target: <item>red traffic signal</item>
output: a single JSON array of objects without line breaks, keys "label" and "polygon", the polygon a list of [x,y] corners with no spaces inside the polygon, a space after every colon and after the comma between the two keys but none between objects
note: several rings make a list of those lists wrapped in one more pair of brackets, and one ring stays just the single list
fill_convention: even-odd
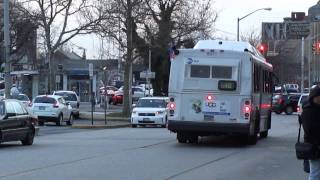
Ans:
[{"label": "red traffic signal", "polygon": [[320,54],[320,42],[314,42],[312,45],[312,52],[315,54]]},{"label": "red traffic signal", "polygon": [[265,55],[265,54],[267,51],[267,45],[265,44],[260,44],[258,47],[259,52],[263,55]]}]

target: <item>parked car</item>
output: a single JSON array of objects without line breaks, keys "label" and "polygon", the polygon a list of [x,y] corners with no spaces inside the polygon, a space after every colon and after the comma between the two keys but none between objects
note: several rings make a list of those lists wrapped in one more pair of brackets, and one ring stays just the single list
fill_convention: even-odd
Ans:
[{"label": "parked car", "polygon": [[70,103],[67,103],[62,96],[54,95],[41,95],[36,97],[35,97],[31,104],[30,105],[30,110],[32,114],[38,117],[39,125],[42,125],[46,122],[55,122],[58,126],[62,125],[62,123],[66,121],[68,125],[72,125],[74,119],[74,115]]},{"label": "parked car", "polygon": [[298,114],[301,114],[302,112],[302,106],[307,100],[308,102],[309,93],[305,93],[301,95],[298,102],[297,109]]},{"label": "parked car", "polygon": [[58,95],[63,97],[65,101],[71,105],[72,109],[72,113],[75,118],[78,118],[79,117],[79,113],[80,101],[78,95],[73,91],[56,91],[52,94],[54,95]]},{"label": "parked car", "polygon": [[284,111],[287,115],[291,115],[292,113],[297,111],[297,105],[299,100],[300,94],[298,93],[293,93],[291,94],[277,94],[273,96],[272,103],[272,111],[278,114],[280,114]]},{"label": "parked car", "polygon": [[131,123],[132,127],[137,127],[137,125],[161,125],[162,127],[166,127],[168,115],[168,111],[167,104],[169,99],[166,97],[143,97],[145,98],[140,98],[137,103],[134,107],[132,111],[131,118]]},{"label": "parked car", "polygon": [[30,115],[22,103],[17,100],[11,99],[3,99],[1,100],[0,101],[0,143],[4,142],[13,141],[20,141],[24,145],[32,145],[33,143],[34,138],[35,134],[35,124],[34,120]]},{"label": "parked car", "polygon": [[[118,89],[119,90],[115,92],[114,96],[112,96],[109,102],[111,105],[111,103],[115,105],[118,104],[122,104],[123,102],[123,87],[121,87]],[[132,87],[132,100],[134,101],[138,101],[138,99],[144,97],[145,94],[142,88],[138,87]]]},{"label": "parked car", "polygon": [[107,90],[107,96],[113,96],[114,95],[117,90],[118,92],[118,88],[117,88],[113,86],[108,86],[104,87],[105,86],[101,87],[100,86],[99,91],[100,95],[103,96],[105,95],[105,87]]},{"label": "parked car", "polygon": [[17,96],[13,96],[12,98],[18,100],[24,104],[26,108],[31,102],[28,96],[24,94],[18,94]]}]

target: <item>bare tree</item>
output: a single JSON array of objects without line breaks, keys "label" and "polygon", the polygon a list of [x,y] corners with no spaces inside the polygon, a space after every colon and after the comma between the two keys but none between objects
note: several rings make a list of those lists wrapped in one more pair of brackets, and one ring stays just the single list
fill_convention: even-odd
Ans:
[{"label": "bare tree", "polygon": [[[54,90],[54,69],[52,61],[52,57],[55,51],[61,46],[76,36],[83,34],[87,34],[93,32],[96,26],[103,18],[99,12],[99,9],[93,8],[96,1],[86,0],[26,0],[24,3],[26,8],[27,6],[30,10],[29,11],[30,15],[38,19],[39,19],[38,24],[40,29],[42,33],[42,37],[44,42],[44,47],[46,54],[46,59],[48,63],[49,68],[48,81],[48,92]],[[91,16],[92,12],[97,16]]]},{"label": "bare tree", "polygon": [[258,46],[261,42],[261,35],[257,30],[253,29],[252,30],[243,35],[241,35],[241,40],[244,41],[249,42],[252,46],[257,47],[258,47]]},{"label": "bare tree", "polygon": [[146,26],[146,30],[154,40],[153,47],[152,68],[156,73],[156,78],[154,82],[155,92],[153,92],[157,95],[167,94],[168,89],[168,85],[170,65],[168,51],[171,46],[179,47],[184,44],[184,46],[192,46],[197,40],[210,38],[212,36],[214,23],[217,18],[217,14],[213,8],[213,0],[203,0],[205,1],[197,0],[193,1],[183,0],[145,0],[148,6],[153,21],[159,29],[154,33],[153,33],[147,29],[151,29],[147,23]]}]

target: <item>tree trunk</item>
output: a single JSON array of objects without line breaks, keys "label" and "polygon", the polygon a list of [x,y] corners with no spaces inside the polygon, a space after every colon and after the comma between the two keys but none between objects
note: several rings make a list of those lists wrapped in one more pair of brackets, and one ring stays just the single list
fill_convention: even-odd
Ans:
[{"label": "tree trunk", "polygon": [[130,106],[130,102],[131,102],[129,99],[129,89],[130,85],[129,87],[130,81],[130,63],[125,63],[124,70],[124,78],[123,95],[123,112],[122,110],[123,115],[129,117],[131,112]]},{"label": "tree trunk", "polygon": [[54,75],[55,69],[52,57],[53,57],[53,53],[51,52],[49,52],[47,57],[48,59],[49,70],[48,77],[48,92],[46,93],[51,94],[52,94],[55,89],[55,80]]}]

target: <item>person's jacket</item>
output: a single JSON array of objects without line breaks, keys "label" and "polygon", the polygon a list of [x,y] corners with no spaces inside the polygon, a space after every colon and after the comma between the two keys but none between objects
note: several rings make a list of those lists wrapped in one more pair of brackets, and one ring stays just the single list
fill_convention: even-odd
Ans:
[{"label": "person's jacket", "polygon": [[309,95],[309,100],[304,104],[303,105],[303,110],[301,116],[302,123],[304,131],[304,138],[305,142],[312,143],[310,144],[320,145],[320,106],[313,103],[313,98],[316,96],[320,96],[320,88],[318,87],[314,87],[316,88],[313,88]]}]

